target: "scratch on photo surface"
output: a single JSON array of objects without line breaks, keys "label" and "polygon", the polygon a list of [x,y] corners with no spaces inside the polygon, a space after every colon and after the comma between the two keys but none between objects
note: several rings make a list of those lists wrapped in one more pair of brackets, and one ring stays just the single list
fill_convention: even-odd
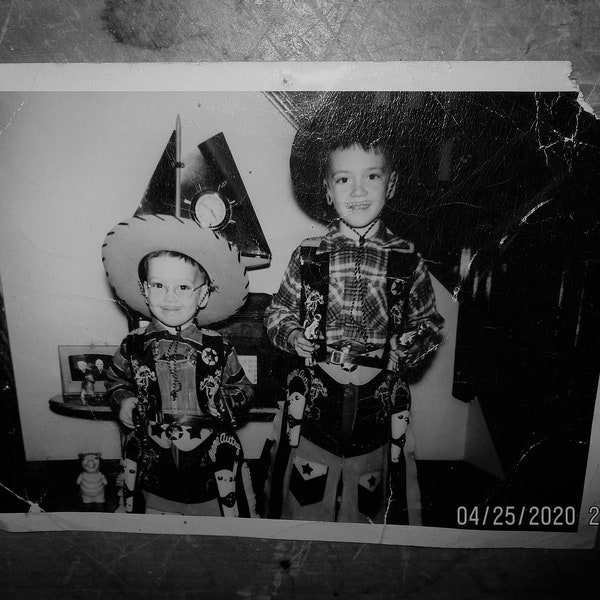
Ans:
[{"label": "scratch on photo surface", "polygon": [[236,592],[237,597],[260,600],[270,600],[277,596],[278,591],[281,586],[283,575],[283,571],[290,561],[284,561],[285,551],[285,543],[279,542],[275,548],[274,558],[279,564],[281,568],[277,569],[271,584],[262,585],[258,590],[254,584],[250,583],[244,588]]},{"label": "scratch on photo surface", "polygon": [[[548,123],[544,123],[540,121],[540,98],[537,92],[534,96],[536,105],[536,114],[535,123],[532,124],[532,130],[535,126],[536,135],[537,134],[538,150],[544,153],[547,167],[549,164],[549,158],[548,151],[553,150],[555,146],[571,149],[580,148],[589,146],[589,144],[578,139],[579,133],[580,122],[583,113],[586,109],[581,100],[581,92],[579,92],[578,102],[579,106],[579,110],[575,115],[575,122],[571,133],[559,131]],[[543,131],[541,125],[547,125],[547,140],[542,140]],[[569,158],[565,155],[563,159],[571,169],[572,158]],[[592,114],[594,114],[592,110],[589,110]],[[555,105],[556,101],[552,104]]]},{"label": "scratch on photo surface", "polygon": [[400,590],[403,591],[405,587],[407,573],[411,567],[410,564],[411,553],[408,548],[403,546],[401,549],[402,557],[401,563],[402,565],[402,576]]},{"label": "scratch on photo surface", "polygon": [[[43,493],[37,501],[32,501],[27,498],[28,494],[25,490],[25,498],[0,482],[0,487],[20,500],[29,506],[29,510],[25,513],[33,518],[42,515],[46,518],[50,519],[58,528],[67,529],[69,528],[67,524],[63,519],[52,513],[46,512],[40,505],[45,496],[46,492]],[[8,529],[1,520],[0,522],[0,528],[4,527],[4,528]]]},{"label": "scratch on photo surface", "polygon": [[[377,0],[374,0],[369,7],[366,15],[358,33],[355,38],[355,41],[353,47],[350,52],[349,56],[354,56],[358,54],[358,49],[363,43],[363,39],[367,30],[370,21],[373,14],[378,3]],[[368,52],[367,48],[364,49]]]},{"label": "scratch on photo surface", "polygon": [[259,34],[256,39],[256,41],[253,46],[246,54],[246,59],[251,58],[258,49],[258,47],[262,44],[263,40],[269,42],[275,49],[275,45],[269,36],[269,34],[273,27],[276,23],[276,18],[272,17],[268,21]]},{"label": "scratch on photo surface", "polygon": [[[72,552],[74,555],[73,562],[77,563],[81,563],[81,557],[85,557],[91,563],[104,571],[106,575],[114,577],[121,585],[125,586],[127,582],[123,578],[118,572],[111,568],[115,561],[105,564],[96,558],[92,552],[88,552],[87,545],[85,549],[79,553]],[[70,572],[68,571],[64,578],[70,577]]]},{"label": "scratch on photo surface", "polygon": [[[584,111],[588,113],[593,115],[596,119],[600,118],[596,114],[593,108],[584,97],[579,85],[575,77],[573,77],[572,66],[568,76],[568,77],[572,84],[574,89],[578,92],[577,102]],[[594,82],[591,89],[588,94],[588,98],[592,97],[596,90],[600,78],[597,78]]]},{"label": "scratch on photo surface", "polygon": [[67,586],[69,583],[74,573],[78,573],[81,568],[81,563],[80,556],[76,555],[74,559],[70,560],[69,565],[62,581],[62,586]]},{"label": "scratch on photo surface", "polygon": [[318,22],[322,24],[329,33],[330,37],[327,46],[331,47],[332,44],[339,45],[342,27],[346,22],[349,10],[344,16],[337,30],[334,29],[327,18],[332,11],[336,10],[337,13],[341,7],[339,6],[331,5],[331,7],[319,7],[315,1],[316,0],[307,0],[306,3],[307,7],[311,10]]},{"label": "scratch on photo surface", "polygon": [[308,556],[308,554],[312,545],[312,541],[302,541],[299,549],[292,557],[289,561],[289,566],[282,568],[286,571],[293,577],[297,576],[304,565]]},{"label": "scratch on photo surface", "polygon": [[359,548],[352,558],[353,561],[356,560],[361,553],[365,546],[365,544],[361,544]]},{"label": "scratch on photo surface", "polygon": [[467,39],[471,37],[471,35],[477,12],[477,9],[474,9],[469,18],[469,20],[465,27],[462,35],[458,45],[455,52],[452,60],[456,61],[461,59],[463,48]]},{"label": "scratch on photo surface", "polygon": [[[534,41],[535,41],[535,32],[538,27],[543,20],[549,8],[550,3],[546,3],[543,8],[541,13],[538,19],[534,21],[532,25],[524,38],[524,42],[526,45],[525,55],[527,55],[530,51]],[[540,46],[536,45],[536,49]]]},{"label": "scratch on photo surface", "polygon": [[162,560],[159,566],[158,572],[153,582],[153,587],[157,587],[165,578],[170,576],[171,563],[171,559],[175,551],[180,544],[183,537],[179,537],[171,547]]},{"label": "scratch on photo surface", "polygon": [[34,515],[39,514],[45,511],[39,506],[39,502],[44,498],[42,497],[38,502],[34,502],[23,497],[18,494],[0,482],[0,487],[17,498],[30,506],[28,513]]},{"label": "scratch on photo surface", "polygon": [[7,13],[6,17],[2,25],[0,32],[0,44],[2,44],[8,28],[11,18],[12,14],[12,10],[15,4],[15,0],[11,0]]},{"label": "scratch on photo surface", "polygon": [[530,216],[534,213],[540,208],[552,200],[552,198],[548,199],[547,199],[540,202],[533,208],[529,211],[527,213],[520,221],[520,224],[525,224]]},{"label": "scratch on photo surface", "polygon": [[[121,561],[132,554],[136,553],[140,550],[148,546],[154,542],[154,540],[150,540],[143,543],[137,544],[133,544],[129,547],[124,548],[119,555],[112,560],[110,562],[106,563],[106,567],[111,567],[115,563],[117,563]],[[181,540],[180,538],[177,538],[175,546],[178,545]],[[135,539],[134,535],[131,539]]]},{"label": "scratch on photo surface", "polygon": [[2,135],[10,126],[16,115],[23,107],[25,102],[23,101],[22,101],[18,108],[14,111],[10,117],[10,118],[7,123],[0,131],[0,135]]},{"label": "scratch on photo surface", "polygon": [[312,543],[311,541],[302,541],[299,550],[289,559],[284,558],[288,553],[285,544],[278,544],[276,551],[275,557],[279,562],[281,568],[275,573],[272,585],[273,594],[270,597],[276,596],[279,589],[282,585],[285,576],[293,581],[297,578],[307,559]]}]

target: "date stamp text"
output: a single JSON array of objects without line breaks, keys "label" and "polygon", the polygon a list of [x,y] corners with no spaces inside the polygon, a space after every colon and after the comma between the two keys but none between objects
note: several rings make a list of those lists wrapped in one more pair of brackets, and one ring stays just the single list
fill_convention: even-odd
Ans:
[{"label": "date stamp text", "polygon": [[[576,525],[578,520],[578,511],[572,506],[508,506],[458,506],[456,517],[458,527],[497,527],[501,528],[510,527],[537,528],[560,527],[571,527]],[[591,506],[589,510],[589,525],[600,526],[600,506]]]}]

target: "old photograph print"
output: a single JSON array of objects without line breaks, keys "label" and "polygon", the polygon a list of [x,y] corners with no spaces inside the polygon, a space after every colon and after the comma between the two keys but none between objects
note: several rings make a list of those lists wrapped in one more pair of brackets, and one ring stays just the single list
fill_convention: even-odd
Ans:
[{"label": "old photograph print", "polygon": [[[355,523],[478,532],[485,545],[504,532],[574,534],[594,527],[594,491],[585,487],[598,458],[591,449],[600,370],[597,348],[600,321],[599,204],[600,124],[578,101],[576,91],[283,91],[264,90],[233,92],[1,92],[0,97],[0,169],[4,183],[0,225],[0,272],[5,326],[2,332],[2,369],[13,392],[5,404],[8,418],[19,421],[10,445],[25,458],[16,471],[3,469],[2,513],[27,513],[30,500],[46,512],[90,512],[76,483],[80,453],[100,452],[100,468],[107,478],[106,499],[96,512],[123,513],[124,429],[113,403],[111,416],[96,420],[52,411],[49,400],[62,392],[57,346],[118,346],[129,331],[148,324],[119,297],[107,280],[101,253],[106,234],[116,225],[138,215],[169,215],[196,223],[225,206],[213,232],[247,254],[247,297],[242,308],[214,326],[256,370],[253,404],[235,424],[256,505],[268,537],[286,515],[331,523],[344,532]],[[341,222],[328,188],[332,152],[358,147],[376,156],[384,140],[386,168],[394,173],[395,187],[378,215],[392,237],[418,252],[430,277],[433,302],[443,322],[437,342],[393,380],[387,363],[366,383],[353,384],[366,367],[347,365],[348,379],[330,384],[319,360],[337,365],[334,351],[294,373],[311,368],[309,378],[290,383],[294,352],[274,346],[263,317],[285,276],[291,256],[309,238],[315,248]],[[91,370],[104,387],[112,356],[90,353],[68,356],[69,378],[80,383]],[[368,382],[384,381],[406,386],[403,436],[397,460],[391,417],[398,395]],[[384,427],[390,433],[377,464],[365,459]],[[319,284],[333,311],[335,281],[314,278],[302,293]],[[332,327],[332,311],[317,317],[308,310],[297,317],[318,327]],[[296,424],[312,450],[304,455],[287,433]],[[368,118],[379,136],[366,143],[354,141]],[[404,280],[397,263],[387,258],[382,278]],[[380,313],[391,322],[392,292],[388,293]],[[294,393],[303,395],[304,408],[296,415]],[[188,161],[184,187],[180,177],[185,157]],[[317,399],[328,390],[328,405]],[[352,304],[367,300],[357,292]],[[374,326],[363,320],[361,332]]]}]

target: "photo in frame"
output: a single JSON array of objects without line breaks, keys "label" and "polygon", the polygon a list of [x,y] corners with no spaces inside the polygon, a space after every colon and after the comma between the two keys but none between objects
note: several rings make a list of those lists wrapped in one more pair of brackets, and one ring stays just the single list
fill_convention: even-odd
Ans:
[{"label": "photo in frame", "polygon": [[118,346],[74,346],[62,345],[58,347],[63,396],[74,397],[80,396],[83,385],[86,380],[92,384],[91,390],[93,395],[101,399],[105,396],[107,372],[111,366],[114,353],[118,350]]},{"label": "photo in frame", "polygon": [[[322,192],[314,156],[300,152],[296,134],[306,118],[345,98],[377,104],[402,125],[398,141],[401,202],[386,206],[386,223],[393,232],[415,243],[432,275],[437,308],[444,318],[443,343],[411,386],[414,441],[421,519],[419,524],[364,524],[332,522],[110,514],[2,515],[3,526],[12,530],[82,528],[125,531],[235,535],[436,546],[591,547],[596,536],[599,508],[597,405],[599,366],[593,349],[598,333],[598,209],[594,201],[600,136],[597,120],[580,101],[564,63],[477,64],[400,64],[147,66],[147,75],[131,77],[131,65],[105,67],[113,79],[101,90],[74,67],[55,82],[51,65],[40,69],[34,86],[25,68],[0,94],[2,168],[6,182],[0,268],[26,457],[31,462],[70,460],[95,440],[105,460],[120,460],[119,425],[114,421],[76,421],[51,412],[47,399],[62,390],[67,372],[69,389],[78,387],[77,356],[98,358],[96,348],[118,344],[131,325],[107,283],[99,253],[105,234],[116,224],[134,215],[179,117],[183,157],[214,135],[224,135],[269,248],[271,264],[248,271],[250,296],[262,308],[244,314],[231,326],[243,356],[258,355],[258,380],[263,373],[261,360],[269,360],[269,385],[258,405],[273,408],[286,399],[270,378],[280,377],[261,328],[265,300],[277,291],[291,253],[303,239],[325,234],[326,224],[306,209]],[[263,461],[271,420],[246,424],[241,440],[251,461]],[[90,351],[68,351],[65,366],[42,360],[66,335]],[[42,328],[46,333],[34,349],[28,341]],[[56,150],[49,157],[39,149],[52,144]],[[68,239],[60,232],[70,222]]]}]

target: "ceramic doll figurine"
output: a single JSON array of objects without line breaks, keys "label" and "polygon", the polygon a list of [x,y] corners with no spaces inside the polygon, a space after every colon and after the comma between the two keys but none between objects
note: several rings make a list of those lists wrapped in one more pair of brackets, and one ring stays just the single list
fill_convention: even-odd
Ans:
[{"label": "ceramic doll figurine", "polygon": [[107,479],[100,470],[100,453],[87,453],[79,455],[80,457],[83,470],[79,475],[77,479],[77,483],[80,487],[80,493],[82,501],[85,504],[105,502],[105,487],[107,484]]}]

